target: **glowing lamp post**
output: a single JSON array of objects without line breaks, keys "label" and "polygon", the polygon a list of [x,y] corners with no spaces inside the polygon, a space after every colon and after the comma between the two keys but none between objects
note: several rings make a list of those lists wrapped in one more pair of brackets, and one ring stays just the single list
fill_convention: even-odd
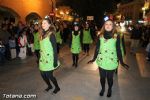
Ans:
[{"label": "glowing lamp post", "polygon": [[143,14],[143,18],[145,18],[145,15],[146,11],[145,7],[142,7]]}]

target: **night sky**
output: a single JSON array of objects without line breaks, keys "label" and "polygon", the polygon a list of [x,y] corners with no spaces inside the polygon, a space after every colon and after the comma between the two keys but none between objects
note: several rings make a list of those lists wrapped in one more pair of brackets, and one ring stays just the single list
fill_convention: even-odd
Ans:
[{"label": "night sky", "polygon": [[82,17],[85,18],[87,17],[85,16],[94,16],[96,21],[98,21],[103,20],[104,16],[105,11],[106,12],[109,13],[113,13],[115,12],[117,8],[117,4],[120,3],[127,3],[132,1],[134,0],[60,0],[63,1],[63,5],[65,5],[69,6]]},{"label": "night sky", "polygon": [[120,0],[114,0],[118,3],[120,3],[122,1]]},{"label": "night sky", "polygon": [[122,0],[64,0],[63,2],[64,4],[69,6],[76,12],[81,16],[85,18],[90,15],[90,16],[94,16],[95,18],[95,20],[102,20],[104,16],[105,11],[106,12],[111,13],[115,12],[116,8],[117,10],[117,4]]}]

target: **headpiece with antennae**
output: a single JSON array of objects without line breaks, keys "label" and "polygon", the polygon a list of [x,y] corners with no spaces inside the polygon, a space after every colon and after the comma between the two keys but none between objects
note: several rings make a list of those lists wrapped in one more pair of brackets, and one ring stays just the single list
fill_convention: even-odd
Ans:
[{"label": "headpiece with antennae", "polygon": [[53,29],[56,33],[56,28],[50,16],[46,15],[44,19],[45,21],[46,19],[51,26],[52,29],[53,27]]}]

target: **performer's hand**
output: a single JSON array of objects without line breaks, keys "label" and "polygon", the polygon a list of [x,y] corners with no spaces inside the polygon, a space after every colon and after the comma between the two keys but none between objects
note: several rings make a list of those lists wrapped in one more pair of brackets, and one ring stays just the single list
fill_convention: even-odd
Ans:
[{"label": "performer's hand", "polygon": [[87,64],[91,64],[95,61],[91,60],[87,62]]},{"label": "performer's hand", "polygon": [[54,67],[57,67],[59,65],[56,63],[54,63]]},{"label": "performer's hand", "polygon": [[128,65],[124,63],[122,64],[121,65],[127,70],[130,68],[129,65]]}]

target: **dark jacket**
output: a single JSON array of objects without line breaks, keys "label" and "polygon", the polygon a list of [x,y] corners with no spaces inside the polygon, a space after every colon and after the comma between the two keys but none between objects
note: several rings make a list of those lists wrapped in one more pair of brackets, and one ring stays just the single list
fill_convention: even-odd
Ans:
[{"label": "dark jacket", "polygon": [[135,40],[141,39],[142,35],[142,32],[140,28],[133,28],[132,32],[131,33],[131,39],[137,39]]}]

